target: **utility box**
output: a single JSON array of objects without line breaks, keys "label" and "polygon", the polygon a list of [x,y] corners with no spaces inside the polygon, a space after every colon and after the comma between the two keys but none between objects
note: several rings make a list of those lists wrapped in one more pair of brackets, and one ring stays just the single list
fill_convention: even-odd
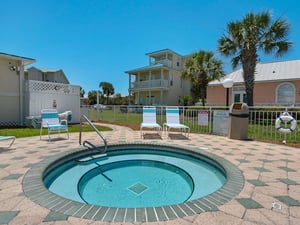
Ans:
[{"label": "utility box", "polygon": [[228,138],[233,139],[243,140],[248,138],[248,130],[249,112],[249,108],[247,104],[245,103],[236,103],[232,104],[229,110],[229,115],[228,134]]}]

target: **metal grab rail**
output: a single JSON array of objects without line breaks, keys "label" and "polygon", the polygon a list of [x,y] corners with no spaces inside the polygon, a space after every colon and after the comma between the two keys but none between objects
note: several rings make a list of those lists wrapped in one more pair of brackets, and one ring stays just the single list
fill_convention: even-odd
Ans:
[{"label": "metal grab rail", "polygon": [[[105,148],[105,152],[107,149],[107,141],[102,135],[100,132],[90,120],[84,115],[83,114],[80,118],[80,127],[79,140],[79,144],[82,145],[82,125],[83,119],[88,123],[101,138],[103,140]],[[83,144],[83,146],[87,146],[85,145],[86,143],[95,148],[95,146],[88,141],[84,141]]]}]

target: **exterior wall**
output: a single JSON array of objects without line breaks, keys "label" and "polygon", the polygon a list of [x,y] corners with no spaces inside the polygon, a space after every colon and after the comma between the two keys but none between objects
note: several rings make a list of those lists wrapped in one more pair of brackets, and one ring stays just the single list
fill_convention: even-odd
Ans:
[{"label": "exterior wall", "polygon": [[5,126],[18,125],[20,121],[20,111],[19,106],[20,108],[19,83],[19,78],[18,71],[9,69],[9,65],[18,65],[18,61],[4,59],[0,59],[0,104],[1,108],[0,113],[0,125]]},{"label": "exterior wall", "polygon": [[[226,105],[226,89],[221,85],[219,86],[208,86],[207,89],[207,100],[206,105],[214,105],[221,106]],[[232,104],[232,89],[230,89],[229,92],[229,105]]]},{"label": "exterior wall", "polygon": [[254,104],[275,104],[276,102],[276,87],[281,83],[279,82],[273,82],[271,83],[256,83],[254,87]]},{"label": "exterior wall", "polygon": [[296,81],[293,81],[294,86],[295,84],[296,90],[296,102],[299,106],[300,104],[300,80]]},{"label": "exterior wall", "polygon": [[179,56],[174,54],[172,58],[173,58],[172,63],[172,68],[176,70],[181,70],[183,65],[182,64],[182,57]]},{"label": "exterior wall", "polygon": [[[257,105],[273,105],[277,104],[276,93],[277,88],[280,84],[285,83],[289,83],[294,84],[296,90],[295,97],[295,103],[296,105],[300,105],[300,81],[298,80],[296,81],[292,81],[270,82],[265,82],[255,83],[254,90],[254,104]],[[207,105],[224,105],[226,100],[226,92],[225,88],[221,85],[217,85],[219,86],[208,86],[207,91]],[[232,87],[229,92],[229,104],[232,104],[233,100],[233,98]]]},{"label": "exterior wall", "polygon": [[180,97],[183,96],[190,95],[190,82],[186,81],[188,80],[183,80],[181,77],[181,72],[177,71],[173,71],[173,84],[170,88],[168,92],[168,105],[179,105],[180,101]]}]

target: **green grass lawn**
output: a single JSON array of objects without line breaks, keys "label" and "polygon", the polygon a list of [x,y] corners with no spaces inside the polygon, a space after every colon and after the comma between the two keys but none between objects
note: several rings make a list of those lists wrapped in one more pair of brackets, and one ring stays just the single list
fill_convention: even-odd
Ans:
[{"label": "green grass lawn", "polygon": [[[0,136],[14,136],[17,138],[28,137],[35,136],[39,136],[40,134],[40,129],[38,128],[1,128],[0,131]],[[69,131],[70,133],[79,132],[80,125],[79,124],[77,125],[69,125]],[[84,125],[82,131],[85,132],[90,132],[94,130],[89,126]],[[99,131],[110,131],[111,129],[107,127],[100,126],[96,126]],[[43,129],[43,135],[47,135],[47,129]]]},{"label": "green grass lawn", "polygon": [[[97,121],[127,125],[131,127],[135,127],[139,128],[139,126],[142,121],[142,113],[124,113],[120,111],[116,110],[105,110],[99,113],[95,110],[89,110],[88,115],[89,119],[93,121]],[[280,141],[284,140],[284,134],[278,132],[275,128],[275,119],[266,121],[270,124],[252,123],[248,123],[248,137],[256,140],[271,141],[275,140]],[[210,126],[198,126],[198,118],[194,116],[194,117],[189,116],[184,119],[184,124],[190,126],[191,132],[198,133],[205,133],[210,134],[213,129],[212,124]],[[290,143],[300,143],[300,137],[299,132],[294,132],[286,134],[286,141]],[[166,120],[166,116],[157,114],[157,122],[162,125]]]}]

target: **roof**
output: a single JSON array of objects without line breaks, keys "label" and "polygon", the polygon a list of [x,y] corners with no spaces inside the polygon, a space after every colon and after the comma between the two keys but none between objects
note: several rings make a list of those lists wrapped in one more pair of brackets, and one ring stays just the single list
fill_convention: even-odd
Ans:
[{"label": "roof", "polygon": [[31,58],[19,56],[5,53],[1,52],[0,53],[0,57],[14,60],[19,60],[23,62],[24,66],[31,64],[35,62],[36,62],[36,60]]},{"label": "roof", "polygon": [[[296,80],[300,80],[300,60],[291,60],[289,61],[283,61],[267,63],[258,63],[256,66],[255,82],[268,82],[281,81]],[[209,83],[209,86],[216,85],[221,85],[224,79],[229,78],[231,78],[234,82],[235,83],[242,83],[244,82],[243,78],[242,69],[238,69],[238,70],[232,72],[228,74],[219,80],[215,80]]]},{"label": "roof", "polygon": [[162,53],[166,53],[175,54],[180,56],[181,55],[169,49],[161,49],[163,50],[153,51],[155,52],[146,53],[146,55],[150,56],[161,55]]},{"label": "roof", "polygon": [[28,70],[33,69],[37,70],[43,73],[52,73],[61,72],[64,77],[68,83],[70,83],[67,77],[62,69],[58,69],[44,68],[31,67],[29,68],[28,69]]},{"label": "roof", "polygon": [[28,68],[30,69],[34,68],[35,69],[45,73],[48,72],[52,72],[52,73],[60,71],[64,72],[62,70],[62,69],[47,68],[43,68],[31,67],[32,68]]},{"label": "roof", "polygon": [[169,68],[164,65],[160,63],[158,63],[156,64],[150,65],[134,69],[129,71],[125,71],[125,73],[133,73],[145,71],[156,69],[163,68]]}]

